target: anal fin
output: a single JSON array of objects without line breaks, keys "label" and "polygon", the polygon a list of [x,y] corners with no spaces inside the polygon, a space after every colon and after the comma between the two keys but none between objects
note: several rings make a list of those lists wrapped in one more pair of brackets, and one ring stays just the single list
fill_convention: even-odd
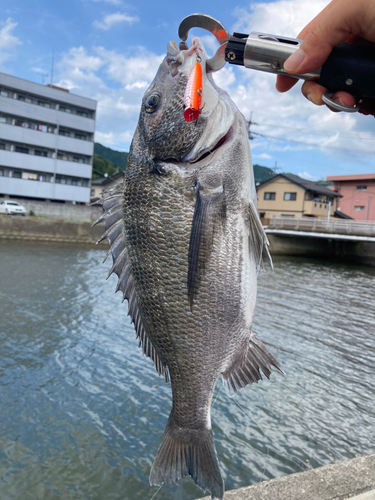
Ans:
[{"label": "anal fin", "polygon": [[280,373],[284,374],[284,372],[275,358],[258,338],[256,333],[251,331],[249,340],[248,349],[236,359],[230,368],[226,372],[222,373],[223,383],[226,391],[228,395],[233,396],[235,392],[250,384],[256,383],[263,378],[261,372],[269,379],[272,371],[272,367],[276,368]]}]

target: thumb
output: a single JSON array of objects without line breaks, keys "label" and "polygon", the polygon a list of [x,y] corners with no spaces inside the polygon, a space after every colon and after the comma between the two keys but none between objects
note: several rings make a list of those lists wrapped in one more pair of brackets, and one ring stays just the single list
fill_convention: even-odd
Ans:
[{"label": "thumb", "polygon": [[359,22],[363,17],[362,9],[365,9],[363,0],[343,0],[334,3],[331,8],[317,17],[315,22],[310,23],[311,28],[307,33],[305,38],[299,49],[290,56],[284,64],[285,70],[292,74],[301,74],[310,72],[316,70],[322,66],[335,46],[347,40],[351,35],[358,36],[362,31]]}]

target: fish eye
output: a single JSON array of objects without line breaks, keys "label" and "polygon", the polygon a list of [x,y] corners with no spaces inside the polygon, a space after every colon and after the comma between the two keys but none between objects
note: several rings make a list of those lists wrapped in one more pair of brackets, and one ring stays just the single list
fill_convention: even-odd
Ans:
[{"label": "fish eye", "polygon": [[145,109],[147,113],[153,113],[156,109],[159,103],[160,99],[160,94],[154,93],[148,99],[146,103]]}]

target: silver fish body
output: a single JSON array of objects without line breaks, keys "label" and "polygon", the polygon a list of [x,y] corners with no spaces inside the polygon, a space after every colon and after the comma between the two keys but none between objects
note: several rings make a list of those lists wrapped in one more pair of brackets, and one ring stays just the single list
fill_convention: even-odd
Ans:
[{"label": "silver fish body", "polygon": [[213,498],[223,498],[224,487],[213,441],[210,413],[211,400],[217,380],[221,376],[228,391],[232,392],[261,379],[260,369],[269,378],[272,366],[281,369],[277,362],[251,330],[256,298],[257,276],[264,252],[268,254],[267,241],[256,211],[256,199],[246,122],[226,93],[216,87],[210,75],[205,81],[208,109],[194,122],[186,122],[183,117],[183,99],[190,59],[194,60],[194,52],[175,53],[172,48],[160,67],[154,81],[144,96],[139,123],[131,146],[122,194],[119,188],[107,193],[100,202],[103,206],[106,231],[103,236],[109,240],[114,263],[111,271],[119,275],[118,287],[129,302],[129,311],[144,353],[154,361],[157,371],[172,383],[173,406],[159,450],[150,473],[150,485],[157,485],[174,482],[189,474],[203,490],[209,490]]}]

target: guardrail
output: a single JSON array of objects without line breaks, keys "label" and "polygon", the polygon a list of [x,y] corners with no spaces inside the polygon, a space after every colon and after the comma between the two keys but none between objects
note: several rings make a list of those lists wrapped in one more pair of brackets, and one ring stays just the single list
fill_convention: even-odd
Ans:
[{"label": "guardrail", "polygon": [[326,233],[341,234],[356,235],[375,236],[375,222],[349,220],[344,220],[316,218],[309,218],[305,217],[297,218],[290,218],[274,217],[269,219],[268,228],[271,229],[285,229],[299,231],[322,232]]}]

